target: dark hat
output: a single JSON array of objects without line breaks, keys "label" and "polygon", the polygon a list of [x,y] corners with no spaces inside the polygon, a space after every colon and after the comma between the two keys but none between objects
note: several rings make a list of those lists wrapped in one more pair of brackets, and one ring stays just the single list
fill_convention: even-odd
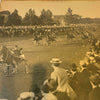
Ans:
[{"label": "dark hat", "polygon": [[48,93],[49,91],[53,92],[52,91],[56,90],[56,89],[58,85],[58,84],[55,80],[51,79],[47,79],[49,80],[43,85],[42,90],[46,93]]}]

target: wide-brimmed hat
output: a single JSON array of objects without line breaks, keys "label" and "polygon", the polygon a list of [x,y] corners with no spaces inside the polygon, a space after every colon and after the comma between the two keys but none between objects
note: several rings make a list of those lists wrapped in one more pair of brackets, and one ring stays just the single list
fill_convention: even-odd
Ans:
[{"label": "wide-brimmed hat", "polygon": [[34,98],[35,96],[36,95],[32,92],[23,92],[21,93],[19,98],[21,98],[19,100],[21,99],[24,100],[28,98]]},{"label": "wide-brimmed hat", "polygon": [[51,63],[62,63],[62,61],[61,60],[57,58],[53,58],[50,62]]}]

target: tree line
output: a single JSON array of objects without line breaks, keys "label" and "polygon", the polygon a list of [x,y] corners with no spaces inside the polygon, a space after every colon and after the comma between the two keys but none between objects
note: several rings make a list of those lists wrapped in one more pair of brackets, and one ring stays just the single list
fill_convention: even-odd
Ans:
[{"label": "tree line", "polygon": [[[45,10],[44,8],[41,12],[40,16],[37,16],[35,12],[35,10],[31,9],[28,10],[28,12],[26,12],[25,16],[22,18],[23,17],[18,14],[18,10],[15,9],[12,13],[11,12],[7,18],[7,20],[5,24],[3,21],[0,21],[0,25],[5,25],[3,24],[8,25],[17,25],[15,26],[20,25],[53,25],[58,23],[53,19],[53,13],[49,10]],[[71,8],[67,8],[69,9],[67,10],[65,15],[64,16],[64,20],[66,24],[80,24],[78,23],[84,24],[89,23],[87,24],[96,23],[100,23],[100,18],[93,18],[95,19],[89,18],[81,18],[83,17],[77,14],[73,14],[73,12]],[[0,20],[4,19],[2,18],[4,17],[0,17]],[[60,25],[60,22],[59,23]]]},{"label": "tree line", "polygon": [[100,24],[100,18],[91,18],[87,17],[85,18],[81,18],[83,17],[77,14],[73,14],[73,12],[71,8],[68,8],[67,12],[65,16],[65,22],[69,24],[77,24],[81,23],[82,24],[92,24],[90,23]]},{"label": "tree line", "polygon": [[52,24],[53,20],[52,19],[52,12],[49,10],[46,11],[44,8],[41,12],[41,15],[39,16],[36,15],[34,10],[30,9],[28,10],[30,11],[26,12],[25,16],[24,17],[23,19],[18,13],[18,10],[15,9],[14,12],[13,12],[8,16],[8,20],[6,24],[7,25],[41,25],[39,24],[44,25],[48,25]]}]

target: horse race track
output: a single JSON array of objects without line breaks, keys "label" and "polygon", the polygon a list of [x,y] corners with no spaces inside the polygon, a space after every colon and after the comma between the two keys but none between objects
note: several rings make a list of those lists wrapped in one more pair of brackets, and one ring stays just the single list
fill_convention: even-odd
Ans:
[{"label": "horse race track", "polygon": [[7,77],[3,72],[3,68],[4,67],[0,66],[0,99],[2,98],[6,98],[10,100],[16,100],[20,93],[25,91],[29,91],[30,86],[35,83],[39,85],[40,88],[43,82],[50,74],[52,70],[50,66],[50,65],[49,61],[53,58],[60,58],[62,61],[61,67],[68,68],[69,68],[71,63],[76,62],[74,63],[79,64],[79,61],[84,58],[86,51],[88,51],[90,47],[91,46],[82,46],[81,41],[79,42],[80,41],[75,42],[74,40],[70,41],[68,41],[64,40],[64,38],[59,42],[58,40],[56,44],[55,42],[54,45],[47,46],[43,45],[44,46],[40,45],[39,46],[32,44],[32,38],[27,37],[23,38],[22,37],[18,38],[14,38],[12,41],[12,39],[2,38],[1,37],[0,42],[1,40],[0,45],[5,44],[10,48],[14,47],[15,44],[19,45],[18,46],[23,48],[23,53],[24,53],[29,65],[30,71],[29,75],[28,73],[27,75],[25,72],[24,64],[20,64],[18,67],[18,73],[16,74],[9,74]]}]

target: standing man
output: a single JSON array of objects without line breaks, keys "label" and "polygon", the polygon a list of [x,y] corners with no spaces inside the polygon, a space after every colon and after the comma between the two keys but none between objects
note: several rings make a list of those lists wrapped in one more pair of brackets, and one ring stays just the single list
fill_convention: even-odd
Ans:
[{"label": "standing man", "polygon": [[51,74],[51,79],[55,80],[58,84],[56,91],[58,92],[65,93],[67,94],[65,95],[68,95],[71,100],[74,100],[76,98],[76,94],[69,84],[68,79],[68,77],[65,69],[61,68],[60,69],[60,64],[63,62],[59,60],[61,59],[54,58],[50,61],[51,65],[51,66],[54,70]]}]

